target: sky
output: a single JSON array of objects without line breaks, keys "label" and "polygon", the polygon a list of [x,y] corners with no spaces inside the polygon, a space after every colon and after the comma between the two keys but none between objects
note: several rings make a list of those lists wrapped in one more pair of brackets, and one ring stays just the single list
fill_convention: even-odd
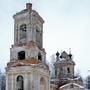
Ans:
[{"label": "sky", "polygon": [[0,39],[0,67],[3,71],[5,68],[8,61],[9,63],[10,59],[10,49],[12,44],[13,46],[14,32],[14,28],[13,15],[19,11],[25,9],[25,4],[29,2],[31,2],[33,5],[33,9],[37,11],[45,21],[44,25],[44,29],[43,34],[44,34],[43,41],[43,46],[45,49],[47,53],[47,60],[49,61],[51,60],[51,56],[57,52],[58,50],[59,52],[64,51],[69,52],[69,48],[71,48],[71,52],[73,55],[73,60],[74,60],[76,64],[75,69],[76,72],[80,72],[81,74],[81,75],[85,76],[89,73],[90,69],[90,0],[0,0]]}]

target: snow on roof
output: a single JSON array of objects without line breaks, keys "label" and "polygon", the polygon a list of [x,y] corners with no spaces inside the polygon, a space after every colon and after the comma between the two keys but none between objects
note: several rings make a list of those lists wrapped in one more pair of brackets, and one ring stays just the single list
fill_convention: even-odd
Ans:
[{"label": "snow on roof", "polygon": [[71,54],[69,54],[64,51],[63,51],[60,56],[60,58],[53,64],[61,64],[59,65],[64,64],[76,65],[75,64],[75,63],[72,59],[72,57],[71,59],[69,55]]},{"label": "snow on roof", "polygon": [[74,83],[70,83],[66,84],[60,87],[60,89],[61,89],[68,86],[73,84],[73,85],[78,87],[79,88],[84,89],[84,87],[78,84]]}]

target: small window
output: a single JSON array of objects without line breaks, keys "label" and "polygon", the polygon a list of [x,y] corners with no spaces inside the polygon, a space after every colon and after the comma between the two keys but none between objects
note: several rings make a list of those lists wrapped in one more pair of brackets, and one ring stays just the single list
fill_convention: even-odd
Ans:
[{"label": "small window", "polygon": [[17,90],[24,90],[24,81],[22,76],[18,76],[17,79]]},{"label": "small window", "polygon": [[42,60],[42,58],[41,53],[38,53],[38,58],[41,62]]},{"label": "small window", "polygon": [[70,73],[70,68],[67,68],[67,72]]},{"label": "small window", "polygon": [[22,51],[18,52],[18,60],[24,60],[25,58],[25,51]]},{"label": "small window", "polygon": [[71,83],[70,88],[74,88],[74,85],[72,84]]}]

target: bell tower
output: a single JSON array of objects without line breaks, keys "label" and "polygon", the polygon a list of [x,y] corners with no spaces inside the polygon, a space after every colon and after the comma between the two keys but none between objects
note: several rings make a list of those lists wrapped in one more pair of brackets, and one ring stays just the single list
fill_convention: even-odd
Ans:
[{"label": "bell tower", "polygon": [[27,3],[26,5],[26,9],[21,11],[21,12],[16,13],[13,17],[14,19],[14,46],[13,44],[11,49],[9,50],[11,50],[10,54],[11,52],[11,57],[10,57],[12,61],[15,60],[29,60],[31,58],[39,59],[39,61],[45,62],[46,55],[44,54],[46,54],[44,49],[43,48],[43,24],[44,22],[42,18],[35,10],[32,10],[32,5],[31,3]]},{"label": "bell tower", "polygon": [[23,44],[21,45],[26,44],[30,44],[30,42],[32,42],[38,46],[40,48],[44,47],[42,46],[43,40],[42,42],[43,36],[42,38],[43,34],[43,25],[44,21],[43,20],[36,11],[33,10],[32,12],[32,4],[28,3],[26,5],[26,9],[21,12],[17,13],[13,16],[14,18],[14,33],[15,31],[14,36],[14,45],[19,45]]},{"label": "bell tower", "polygon": [[26,9],[23,10],[17,13],[13,16],[14,20],[14,43],[10,49],[10,62],[7,63],[6,72],[6,90],[49,90],[49,72],[49,68],[47,64],[46,63],[46,53],[44,48],[43,47],[43,25],[44,21],[40,15],[36,11],[32,9],[32,5],[31,3],[27,3],[26,5]]}]

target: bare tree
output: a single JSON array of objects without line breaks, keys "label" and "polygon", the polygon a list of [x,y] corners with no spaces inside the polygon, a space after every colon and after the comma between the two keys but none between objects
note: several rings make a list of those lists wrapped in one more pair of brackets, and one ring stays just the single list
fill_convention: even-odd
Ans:
[{"label": "bare tree", "polygon": [[6,85],[6,81],[5,74],[0,71],[0,90],[5,90]]}]

